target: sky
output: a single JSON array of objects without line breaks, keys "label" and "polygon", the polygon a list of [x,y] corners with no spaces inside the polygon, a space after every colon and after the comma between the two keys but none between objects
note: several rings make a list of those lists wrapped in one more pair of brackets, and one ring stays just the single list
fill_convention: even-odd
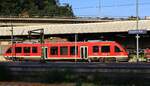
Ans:
[{"label": "sky", "polygon": [[[67,3],[72,6],[74,14],[76,15],[74,16],[83,17],[121,17],[136,16],[136,1],[138,0],[59,0],[62,6],[65,3]],[[138,15],[141,17],[148,16],[150,16],[150,0],[139,0],[139,6],[138,4],[139,10],[137,11],[139,11]]]}]

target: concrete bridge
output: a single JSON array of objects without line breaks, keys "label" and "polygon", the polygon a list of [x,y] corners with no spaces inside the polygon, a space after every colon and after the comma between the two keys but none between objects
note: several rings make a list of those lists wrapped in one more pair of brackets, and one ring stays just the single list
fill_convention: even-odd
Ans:
[{"label": "concrete bridge", "polygon": [[[1,18],[0,21],[1,21],[0,26],[0,31],[1,29],[0,36],[11,36],[11,32],[10,31],[12,28],[13,26],[14,31],[14,35],[18,36],[23,35],[28,35],[28,31],[30,30],[39,29],[43,28],[45,33],[45,35],[60,34],[75,34],[98,33],[115,33],[128,32],[128,30],[135,30],[136,28],[136,21],[116,21],[108,20],[110,21],[102,20],[87,20],[69,19],[34,19],[30,18],[24,19],[26,18],[20,19],[11,18],[7,19],[7,18],[5,19]],[[140,20],[139,23],[139,29],[145,29],[149,31],[150,29],[150,20]],[[70,23],[73,22],[75,23]]]}]

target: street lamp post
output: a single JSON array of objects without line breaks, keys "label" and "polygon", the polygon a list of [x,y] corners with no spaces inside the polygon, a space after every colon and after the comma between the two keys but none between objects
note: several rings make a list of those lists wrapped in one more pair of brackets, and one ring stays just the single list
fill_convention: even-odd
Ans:
[{"label": "street lamp post", "polygon": [[[138,16],[139,10],[139,6],[138,8],[139,4],[139,0],[136,0],[136,29],[139,30],[139,14]],[[139,39],[140,37],[138,33],[136,35],[136,55],[137,63],[139,60]]]}]

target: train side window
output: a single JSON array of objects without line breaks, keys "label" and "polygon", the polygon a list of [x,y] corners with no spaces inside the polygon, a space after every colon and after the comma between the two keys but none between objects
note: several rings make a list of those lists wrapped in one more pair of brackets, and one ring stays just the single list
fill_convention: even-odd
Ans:
[{"label": "train side window", "polygon": [[93,53],[98,53],[99,51],[99,46],[93,46]]},{"label": "train side window", "polygon": [[22,53],[22,48],[20,47],[15,47],[15,53]]},{"label": "train side window", "polygon": [[[70,55],[75,55],[75,46],[71,46],[70,49]],[[78,55],[78,47],[76,47],[76,55]]]},{"label": "train side window", "polygon": [[37,53],[37,47],[32,47],[32,53]]},{"label": "train side window", "polygon": [[121,52],[120,48],[116,46],[115,47],[115,52]]},{"label": "train side window", "polygon": [[50,50],[50,54],[53,55],[58,55],[58,47],[51,47]]},{"label": "train side window", "polygon": [[24,52],[25,53],[30,53],[30,47],[25,47],[23,48]]},{"label": "train side window", "polygon": [[67,46],[64,46],[60,47],[60,55],[68,55],[68,47]]},{"label": "train side window", "polygon": [[101,50],[102,53],[106,53],[110,52],[110,46],[103,46],[102,45]]},{"label": "train side window", "polygon": [[5,52],[8,53],[12,53],[12,47],[11,47]]}]

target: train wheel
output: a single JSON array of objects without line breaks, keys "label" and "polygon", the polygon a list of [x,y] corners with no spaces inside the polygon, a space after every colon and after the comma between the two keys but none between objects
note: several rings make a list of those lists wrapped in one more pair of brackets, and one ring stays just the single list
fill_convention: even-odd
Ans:
[{"label": "train wheel", "polygon": [[112,57],[108,58],[104,58],[103,62],[109,63],[114,62],[116,62],[116,58]]},{"label": "train wheel", "polygon": [[12,61],[17,61],[17,58],[16,57],[12,57]]},{"label": "train wheel", "polygon": [[104,62],[104,58],[99,58],[99,62]]},{"label": "train wheel", "polygon": [[42,59],[39,61],[42,63],[46,63],[46,61]]},{"label": "train wheel", "polygon": [[103,58],[103,62],[105,63],[109,61],[108,60],[107,58]]}]

